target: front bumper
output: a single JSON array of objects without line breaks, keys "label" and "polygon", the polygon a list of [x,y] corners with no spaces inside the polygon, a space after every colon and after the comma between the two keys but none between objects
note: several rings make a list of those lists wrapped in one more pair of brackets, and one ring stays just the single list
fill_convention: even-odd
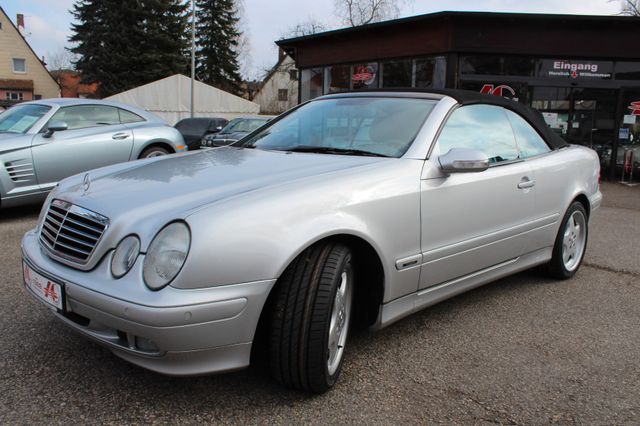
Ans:
[{"label": "front bumper", "polygon": [[120,280],[112,279],[109,270],[111,252],[92,271],[84,272],[60,264],[49,258],[41,248],[35,231],[30,231],[22,240],[23,261],[41,275],[64,286],[65,300],[64,310],[59,311],[47,305],[63,323],[88,338],[110,349],[117,355],[144,368],[170,375],[194,375],[235,370],[248,366],[253,338],[264,303],[275,280],[268,280],[199,289],[179,289],[169,286],[159,291],[147,290],[141,279],[143,255],[139,256],[132,270]]}]

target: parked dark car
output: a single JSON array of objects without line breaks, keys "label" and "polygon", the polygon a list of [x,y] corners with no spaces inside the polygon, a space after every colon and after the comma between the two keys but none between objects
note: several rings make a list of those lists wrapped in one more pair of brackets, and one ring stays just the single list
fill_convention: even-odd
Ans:
[{"label": "parked dark car", "polygon": [[254,117],[244,117],[236,118],[228,122],[228,124],[216,134],[205,135],[202,139],[201,145],[203,148],[208,147],[215,147],[228,145],[239,140],[268,122],[273,116],[256,116]]},{"label": "parked dark car", "polygon": [[208,117],[199,117],[195,118],[187,118],[179,121],[174,127],[182,134],[185,141],[188,146],[189,150],[195,150],[200,148],[200,143],[204,136],[217,133],[223,129],[227,125],[228,121],[227,119],[216,117],[212,118]]}]

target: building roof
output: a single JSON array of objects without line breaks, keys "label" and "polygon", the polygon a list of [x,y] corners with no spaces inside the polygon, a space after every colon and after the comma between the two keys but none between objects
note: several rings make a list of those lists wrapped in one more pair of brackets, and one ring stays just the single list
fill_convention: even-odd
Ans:
[{"label": "building roof", "polygon": [[282,47],[318,38],[330,37],[336,35],[342,35],[361,31],[394,26],[417,22],[425,22],[433,20],[456,18],[491,18],[536,20],[586,22],[631,22],[636,23],[640,22],[640,18],[632,16],[612,15],[584,15],[562,14],[522,13],[498,12],[476,12],[454,11],[443,11],[441,12],[431,13],[396,19],[379,22],[353,27],[342,28],[299,37],[277,40],[276,44]]},{"label": "building roof", "polygon": [[637,47],[639,17],[607,16],[475,12],[439,12],[330,31],[316,34],[277,41],[276,44],[294,58],[299,68],[377,60],[458,53],[471,54],[521,55],[569,59],[594,58],[605,60],[640,60],[640,51]]}]

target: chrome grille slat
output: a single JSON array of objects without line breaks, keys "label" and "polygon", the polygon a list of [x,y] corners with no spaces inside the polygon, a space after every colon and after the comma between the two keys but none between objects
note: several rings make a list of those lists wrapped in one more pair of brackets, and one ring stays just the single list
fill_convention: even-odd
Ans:
[{"label": "chrome grille slat", "polygon": [[65,222],[69,222],[75,225],[79,226],[84,227],[84,228],[99,234],[98,239],[102,232],[102,230],[83,224],[80,222],[70,218],[67,216],[65,220]]},{"label": "chrome grille slat", "polygon": [[40,227],[40,241],[42,246],[49,251],[50,255],[63,263],[83,265],[87,263],[93,253],[109,223],[106,217],[81,207],[55,198],[49,206],[44,219]]}]

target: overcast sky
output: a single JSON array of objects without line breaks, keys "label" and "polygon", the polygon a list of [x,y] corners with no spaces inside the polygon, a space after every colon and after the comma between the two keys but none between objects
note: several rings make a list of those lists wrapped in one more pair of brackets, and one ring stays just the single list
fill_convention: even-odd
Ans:
[{"label": "overcast sky", "polygon": [[[340,23],[333,13],[334,0],[244,0],[243,28],[248,36],[250,47],[250,54],[243,71],[251,77],[255,78],[276,62],[277,51],[273,42],[287,32],[289,28],[295,24],[312,18],[323,23],[331,28],[338,28]],[[619,3],[605,0],[416,0],[402,8],[401,17],[448,10],[509,12],[554,13],[609,15],[617,13],[620,8]],[[46,58],[65,47],[69,46],[70,25],[72,17],[69,11],[75,0],[0,0],[0,5],[14,22],[17,12],[25,15],[27,39],[37,54]]]}]

